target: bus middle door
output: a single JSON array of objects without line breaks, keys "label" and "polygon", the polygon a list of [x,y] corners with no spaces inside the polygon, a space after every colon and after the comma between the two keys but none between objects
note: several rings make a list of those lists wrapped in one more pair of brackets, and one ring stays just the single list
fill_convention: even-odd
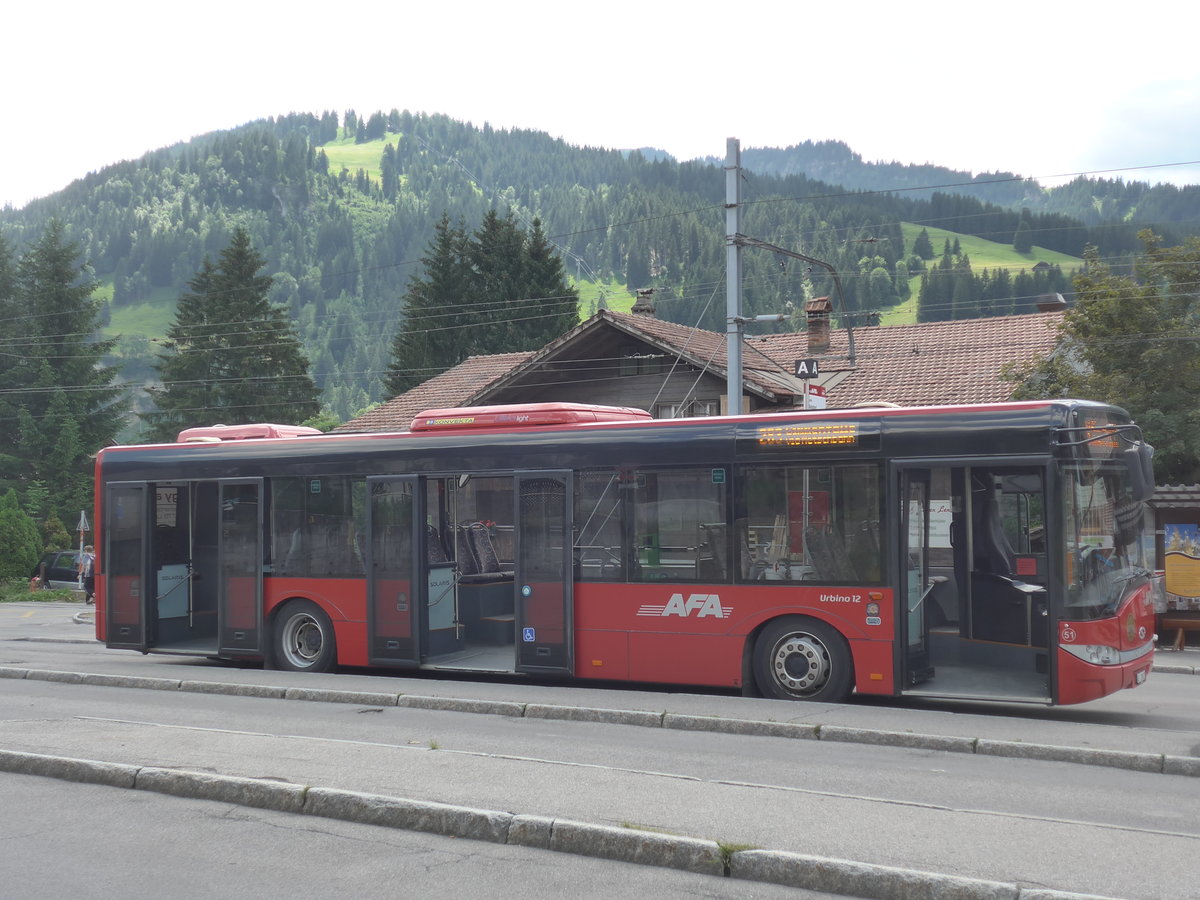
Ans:
[{"label": "bus middle door", "polygon": [[573,672],[573,492],[572,475],[569,471],[517,472],[516,479],[515,575],[514,580],[516,620],[516,666],[519,671]]},{"label": "bus middle door", "polygon": [[368,478],[368,532],[370,536],[367,554],[368,588],[368,635],[369,663],[377,665],[414,666],[419,664],[422,650],[421,631],[421,603],[425,593],[419,582],[424,568],[418,564],[422,530],[418,530],[421,514],[416,476],[382,477]]},{"label": "bus middle door", "polygon": [[[262,652],[263,548],[262,479],[224,480],[219,482],[219,523],[217,554],[220,575],[217,602],[217,628],[220,654],[233,656]],[[198,615],[200,611],[193,609],[193,614]]]}]

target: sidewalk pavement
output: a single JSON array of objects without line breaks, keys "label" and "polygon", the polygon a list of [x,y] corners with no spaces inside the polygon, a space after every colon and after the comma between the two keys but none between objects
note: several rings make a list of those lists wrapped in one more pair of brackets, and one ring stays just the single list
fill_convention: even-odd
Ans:
[{"label": "sidewalk pavement", "polygon": [[[179,678],[173,657],[115,652],[88,672],[39,671],[0,667],[0,676],[146,689],[233,694],[280,699],[404,706],[526,717],[561,718],[632,725],[847,742],[1070,762],[1197,777],[1200,761],[1193,753],[1200,735],[1184,730],[1153,730],[1106,724],[1093,712],[1102,708],[1108,698],[1079,707],[1059,707],[1059,712],[1080,710],[1087,723],[1087,747],[1076,746],[1079,726],[1070,711],[1060,719],[1038,718],[1039,742],[1030,742],[1027,716],[1032,707],[1022,706],[1019,715],[961,715],[972,706],[841,704],[800,703],[718,694],[641,690],[635,693],[584,682],[563,685],[515,681],[441,681],[362,671],[335,674],[283,673],[254,668],[206,667],[201,678],[194,668]],[[1154,673],[1200,676],[1200,650],[1159,650]],[[93,642],[90,634],[71,637],[96,615],[93,609],[70,610],[78,624],[24,640]],[[988,710],[1004,711],[1004,704],[990,704]]]},{"label": "sidewalk pavement", "polygon": [[[1089,723],[1087,748],[1064,743],[1029,743],[1019,737],[1026,730],[1007,717],[976,717],[938,710],[830,704],[801,704],[727,696],[617,692],[583,686],[565,688],[485,682],[438,682],[363,674],[313,675],[215,667],[204,672],[205,680],[98,672],[57,671],[0,666],[0,677],[128,688],[241,695],[288,700],[405,707],[473,713],[868,744],[1075,763],[1200,778],[1200,758],[1193,755],[1195,735],[1183,734],[1163,751],[1169,734],[1142,735],[1140,729]],[[1020,900],[1077,900],[1085,895],[766,849],[737,850],[712,841],[548,817],[456,806],[377,794],[192,771],[0,750],[0,771],[101,784],[406,829],[794,886],[838,895],[875,898],[942,897]],[[1155,671],[1197,675],[1200,651],[1161,651]],[[1052,738],[1075,731],[1077,723],[1038,722]],[[71,615],[75,623],[88,624],[95,610],[82,608]],[[580,703],[539,702],[562,699],[564,690]]]}]

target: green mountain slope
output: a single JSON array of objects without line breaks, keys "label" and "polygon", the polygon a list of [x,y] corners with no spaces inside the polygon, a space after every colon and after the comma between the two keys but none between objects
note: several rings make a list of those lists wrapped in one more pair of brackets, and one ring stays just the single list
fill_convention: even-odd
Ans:
[{"label": "green mountain slope", "polygon": [[[581,290],[581,317],[599,305],[627,309],[637,288],[653,287],[660,318],[724,331],[724,174],[719,166],[603,149],[574,147],[538,131],[477,128],[445,117],[392,110],[345,129],[334,114],[292,114],[210,134],[106,168],[20,210],[0,210],[0,229],[18,253],[54,218],[64,222],[103,282],[111,331],[123,335],[118,351],[133,384],[153,377],[154,339],[164,333],[176,298],[207,256],[215,258],[236,226],[246,227],[275,280],[270,299],[290,309],[327,408],[340,420],[383,398],[381,385],[410,278],[419,271],[436,223],[444,214],[473,230],[489,209],[509,210],[526,226],[538,217]],[[1054,212],[1029,215],[1034,243],[1060,255],[1012,259],[1001,252],[1020,222],[1019,212],[961,196],[859,193],[793,173],[749,175],[744,231],[827,261],[842,274],[847,312],[865,321],[889,317],[913,302],[912,223],[924,223],[940,254],[940,229],[956,234],[976,274],[986,265],[1026,265],[1043,258],[1068,270],[1087,242],[1097,243],[1112,260],[1137,249],[1136,223],[1092,227]],[[780,263],[772,253],[745,251],[744,312],[774,312],[834,289],[824,271]],[[1011,311],[1023,298],[1014,296],[953,311],[960,317]],[[971,236],[998,241],[994,251],[970,242]]]}]

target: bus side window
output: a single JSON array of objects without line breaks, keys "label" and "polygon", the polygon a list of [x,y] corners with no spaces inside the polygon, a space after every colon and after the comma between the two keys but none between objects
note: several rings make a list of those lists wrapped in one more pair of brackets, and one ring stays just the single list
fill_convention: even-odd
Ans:
[{"label": "bus side window", "polygon": [[640,470],[636,473],[633,518],[638,570],[631,580],[654,582],[724,582],[728,580],[730,558],[726,522],[725,469],[706,468],[658,470]]},{"label": "bus side window", "polygon": [[880,530],[883,489],[879,464],[833,466],[782,464],[746,466],[739,471],[740,503],[735,540],[739,550],[738,578],[751,581],[807,581],[878,584],[885,578]]},{"label": "bus side window", "polygon": [[271,559],[274,575],[303,576],[308,574],[302,485],[303,479],[277,477],[270,480]]},{"label": "bus side window", "polygon": [[281,574],[323,577],[361,577],[365,570],[359,523],[365,523],[365,480],[339,476],[306,479],[276,479],[273,484],[272,529],[275,559],[281,567]]},{"label": "bus side window", "polygon": [[622,508],[622,492],[617,473],[611,470],[581,472],[577,482],[575,517],[576,527],[575,553],[577,577],[583,581],[621,581],[625,579],[625,562]]}]

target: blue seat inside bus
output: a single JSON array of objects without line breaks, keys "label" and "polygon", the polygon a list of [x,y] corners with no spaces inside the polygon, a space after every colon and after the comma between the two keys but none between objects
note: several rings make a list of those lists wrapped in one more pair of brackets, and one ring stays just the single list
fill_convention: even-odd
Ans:
[{"label": "blue seat inside bus", "polygon": [[481,522],[477,521],[458,526],[458,544],[459,584],[512,581],[514,571],[502,569],[500,560],[494,546],[488,526]]},{"label": "blue seat inside bus", "polygon": [[491,536],[490,528],[481,521],[462,524],[456,529],[458,601],[459,619],[468,640],[491,644],[511,643],[514,617],[513,571],[503,568]]}]

